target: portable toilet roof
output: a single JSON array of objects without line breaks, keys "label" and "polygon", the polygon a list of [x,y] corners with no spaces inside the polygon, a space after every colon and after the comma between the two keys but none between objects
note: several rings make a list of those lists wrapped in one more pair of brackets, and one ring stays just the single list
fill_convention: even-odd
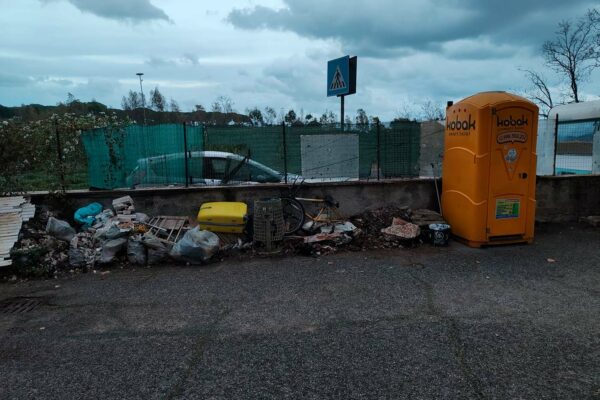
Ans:
[{"label": "portable toilet roof", "polygon": [[558,113],[559,121],[574,121],[594,119],[600,119],[600,100],[595,100],[593,101],[566,104],[557,106],[551,109],[548,115],[548,120],[555,120]]},{"label": "portable toilet roof", "polygon": [[482,108],[502,102],[511,101],[519,101],[530,102],[530,100],[514,94],[503,91],[487,91],[478,93],[463,99],[461,102],[471,104],[477,107]]}]

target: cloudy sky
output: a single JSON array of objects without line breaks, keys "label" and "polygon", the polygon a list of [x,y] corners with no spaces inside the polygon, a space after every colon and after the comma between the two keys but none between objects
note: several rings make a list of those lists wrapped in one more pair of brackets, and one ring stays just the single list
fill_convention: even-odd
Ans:
[{"label": "cloudy sky", "polygon": [[[528,85],[518,67],[543,70],[539,50],[544,40],[551,38],[560,19],[579,17],[598,2],[571,0],[518,1],[440,0],[257,0],[244,1],[123,0],[0,0],[0,34],[0,105],[30,103],[53,104],[65,99],[68,92],[85,101],[95,99],[114,107],[120,107],[121,97],[131,89],[140,89],[135,72],[145,72],[144,90],[158,86],[163,94],[178,101],[183,110],[191,110],[196,103],[208,108],[217,95],[232,97],[238,112],[254,106],[319,113],[327,109],[338,111],[339,100],[326,97],[326,60],[348,54],[358,56],[358,92],[347,98],[347,109],[350,114],[363,107],[370,114],[390,119],[429,99],[440,104],[484,90],[523,91]],[[583,86],[583,97],[598,99],[600,76],[598,70]],[[551,72],[545,73],[558,88]]]}]

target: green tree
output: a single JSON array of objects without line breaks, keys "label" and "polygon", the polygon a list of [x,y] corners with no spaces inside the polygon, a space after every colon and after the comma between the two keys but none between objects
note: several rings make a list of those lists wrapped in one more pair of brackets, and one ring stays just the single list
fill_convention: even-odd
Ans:
[{"label": "green tree", "polygon": [[264,124],[264,120],[261,110],[256,107],[255,107],[251,109],[246,109],[246,112],[253,126],[263,126]]},{"label": "green tree", "polygon": [[138,92],[136,92],[132,90],[130,90],[127,96],[123,96],[122,99],[121,105],[123,110],[134,110],[142,107],[142,99]]},{"label": "green tree", "polygon": [[369,123],[369,118],[366,113],[364,109],[360,108],[357,111],[357,116],[356,114],[355,121],[356,125],[362,128],[363,127],[368,127]]},{"label": "green tree", "polygon": [[291,125],[295,124],[298,120],[297,116],[294,110],[292,109],[290,109],[286,115],[285,114],[284,120],[286,124]]},{"label": "green tree", "polygon": [[166,105],[166,99],[159,90],[158,86],[157,86],[152,90],[150,90],[151,104],[151,108],[155,110],[156,111],[161,111],[159,112],[165,111]]}]

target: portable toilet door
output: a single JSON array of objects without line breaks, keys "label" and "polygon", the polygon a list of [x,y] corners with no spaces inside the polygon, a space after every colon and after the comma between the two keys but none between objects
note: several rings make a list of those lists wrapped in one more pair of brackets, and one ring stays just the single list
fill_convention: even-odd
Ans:
[{"label": "portable toilet door", "polygon": [[451,226],[453,235],[473,247],[492,244],[523,242],[531,242],[533,237],[535,210],[536,150],[538,107],[522,97],[503,92],[484,92],[469,97],[449,107],[447,111],[442,188],[442,207],[444,216]]},{"label": "portable toilet door", "polygon": [[538,110],[536,106],[529,102],[511,101],[492,107],[490,151],[490,166],[487,233],[489,242],[532,242],[535,216],[536,150]]}]

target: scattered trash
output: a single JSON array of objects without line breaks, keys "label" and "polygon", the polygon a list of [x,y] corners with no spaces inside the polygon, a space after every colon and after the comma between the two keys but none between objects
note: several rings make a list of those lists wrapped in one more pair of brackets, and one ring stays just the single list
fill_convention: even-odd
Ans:
[{"label": "scattered trash", "polygon": [[258,200],[254,202],[253,234],[255,243],[261,246],[264,246],[264,250],[268,253],[279,252],[280,250],[279,245],[274,250],[274,246],[283,240],[285,232],[283,211],[281,199],[275,197],[274,199]]},{"label": "scattered trash", "polygon": [[245,230],[248,217],[248,206],[242,202],[209,202],[201,205],[197,217],[200,229],[214,232],[231,233],[241,233]]},{"label": "scattered trash", "polygon": [[320,227],[321,233],[349,233],[355,236],[360,230],[353,224],[349,221],[343,223],[339,223],[332,225],[325,225]]},{"label": "scattered trash", "polygon": [[12,197],[4,197],[0,198],[0,227],[2,228],[0,231],[0,267],[11,265],[10,252],[16,242],[23,223],[26,222],[35,215],[35,206],[30,203],[23,196],[16,196]]},{"label": "scattered trash", "polygon": [[148,222],[144,223],[148,228],[148,232],[155,236],[159,240],[171,246],[177,242],[189,228],[189,221],[187,217],[173,216],[159,216],[151,218]]},{"label": "scattered trash", "polygon": [[334,242],[338,244],[344,244],[349,243],[353,238],[341,232],[335,232],[333,233],[321,233],[310,236],[304,237],[304,243],[310,244],[311,243],[324,242],[329,241]]},{"label": "scattered trash", "polygon": [[547,262],[550,263],[555,263],[556,261],[555,259],[551,258],[547,258]]},{"label": "scattered trash", "polygon": [[147,265],[156,265],[164,261],[168,254],[168,250],[164,243],[155,236],[149,232],[142,235],[142,241],[143,245],[147,248]]},{"label": "scattered trash", "polygon": [[113,262],[113,261],[117,255],[123,248],[127,242],[126,238],[121,237],[116,239],[105,241],[102,245],[100,257],[99,263],[103,264],[107,264]]},{"label": "scattered trash", "polygon": [[193,229],[186,232],[182,239],[175,244],[170,252],[170,256],[177,260],[185,261],[194,264],[200,264],[209,260],[219,249],[219,238],[214,232],[200,230],[199,227]]},{"label": "scattered trash", "polygon": [[80,208],[75,212],[74,217],[75,221],[79,223],[85,227],[91,227],[95,222],[95,216],[102,212],[102,205],[99,203],[92,203],[84,207]]},{"label": "scattered trash", "polygon": [[[285,230],[281,201],[263,200],[254,203],[254,224],[246,228],[247,208],[244,203],[207,203],[234,207],[231,212],[216,207],[216,219],[210,221],[203,212],[206,208],[204,203],[198,218],[201,225],[192,229],[189,219],[183,216],[150,216],[136,211],[131,196],[124,196],[111,202],[115,210],[102,210],[101,203],[92,203],[77,210],[73,218],[82,226],[79,233],[67,222],[56,218],[50,211],[43,209],[32,223],[23,224],[26,215],[34,216],[35,208],[21,198],[0,203],[0,222],[14,220],[14,229],[0,231],[5,237],[0,236],[0,267],[10,250],[13,261],[26,270],[42,265],[51,274],[61,270],[76,273],[83,269],[97,272],[97,264],[104,265],[120,261],[139,266],[161,264],[171,258],[190,264],[204,264],[218,253],[231,255],[249,250],[258,253],[275,249],[289,254],[302,253],[319,257],[343,248],[356,251],[397,247],[415,246],[427,240],[436,245],[447,244],[450,228],[438,213],[428,210],[413,211],[407,207],[389,207],[369,211],[348,220],[323,208],[315,218],[308,213],[308,222],[292,236],[284,236]],[[236,233],[215,233],[201,228],[205,226],[212,230],[220,223],[228,224],[227,229]],[[11,252],[6,238],[7,232],[12,239],[19,239]]]},{"label": "scattered trash", "polygon": [[122,215],[130,215],[135,213],[135,210],[133,200],[130,196],[126,196],[113,200],[112,204],[115,211],[117,215],[121,214]]},{"label": "scattered trash", "polygon": [[97,230],[93,237],[97,240],[111,240],[128,236],[132,229],[131,227],[121,228],[119,223],[117,221],[110,219],[106,225]]},{"label": "scattered trash", "polygon": [[46,232],[57,239],[62,240],[66,242],[70,242],[77,232],[72,228],[69,223],[65,221],[59,220],[53,217],[49,217],[46,228]]},{"label": "scattered trash", "polygon": [[69,259],[69,265],[74,268],[94,267],[93,266],[95,262],[96,251],[95,253],[93,238],[91,234],[85,232],[81,232],[74,236],[70,243],[68,255]]},{"label": "scattered trash", "polygon": [[421,232],[419,226],[412,223],[406,221],[401,218],[393,218],[391,226],[382,229],[381,232],[390,235],[400,237],[400,238],[409,240],[417,238]]},{"label": "scattered trash", "polygon": [[136,265],[146,265],[147,259],[146,248],[142,241],[142,236],[139,234],[130,236],[127,242],[127,258],[130,263]]},{"label": "scattered trash", "polygon": [[95,223],[92,227],[95,229],[98,229],[106,224],[114,215],[113,211],[107,209],[96,215],[95,216]]},{"label": "scattered trash", "polygon": [[450,232],[450,225],[446,224],[430,224],[428,227],[428,237],[431,243],[435,246],[445,246],[448,244]]},{"label": "scattered trash", "polygon": [[147,214],[138,212],[135,215],[137,222],[141,223],[145,223],[145,222],[149,221],[149,217]]}]

